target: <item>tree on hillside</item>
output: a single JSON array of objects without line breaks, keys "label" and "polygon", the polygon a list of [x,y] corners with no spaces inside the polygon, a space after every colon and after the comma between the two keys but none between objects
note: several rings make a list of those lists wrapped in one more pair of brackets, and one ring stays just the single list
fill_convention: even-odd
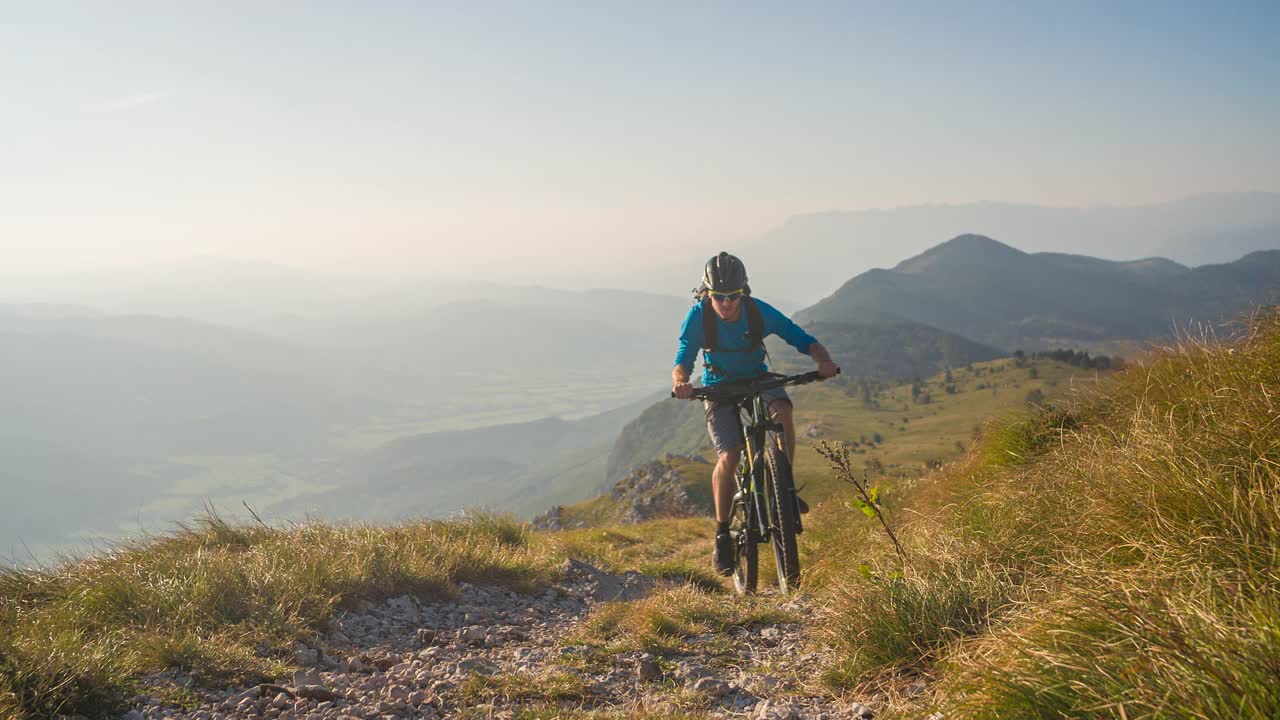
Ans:
[{"label": "tree on hillside", "polygon": [[1101,370],[1118,369],[1123,366],[1120,359],[1102,355],[1091,358],[1088,352],[1069,349],[1060,349],[1047,352],[1036,353],[1034,357],[1048,359],[1088,369],[1097,369]]}]

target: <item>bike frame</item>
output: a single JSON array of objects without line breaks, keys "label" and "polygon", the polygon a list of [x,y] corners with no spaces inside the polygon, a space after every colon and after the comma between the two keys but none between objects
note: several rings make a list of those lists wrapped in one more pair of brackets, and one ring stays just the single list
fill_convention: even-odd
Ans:
[{"label": "bike frame", "polygon": [[784,426],[770,418],[768,407],[758,393],[750,397],[750,403],[742,403],[738,406],[739,422],[743,432],[745,448],[736,473],[737,491],[735,498],[749,498],[747,505],[748,524],[755,532],[754,542],[761,543],[768,541],[776,530],[776,508],[772,508],[771,495],[765,485],[764,454],[769,438],[770,430],[775,433],[779,450],[785,450],[781,439]]}]

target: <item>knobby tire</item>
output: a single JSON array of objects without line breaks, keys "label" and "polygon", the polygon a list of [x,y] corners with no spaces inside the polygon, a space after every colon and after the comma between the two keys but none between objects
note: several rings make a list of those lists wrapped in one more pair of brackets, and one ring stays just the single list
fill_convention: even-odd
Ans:
[{"label": "knobby tire", "polygon": [[[733,577],[735,590],[739,595],[756,593],[758,585],[758,549],[757,534],[753,526],[748,504],[754,499],[748,494],[735,500],[732,512],[731,532],[734,539],[734,566]],[[741,483],[739,487],[745,487],[746,483]]]},{"label": "knobby tire", "polygon": [[766,452],[765,459],[770,477],[768,487],[771,497],[774,531],[772,539],[779,586],[784,594],[798,589],[800,582],[800,569],[797,544],[797,511],[794,486],[790,463],[786,456],[771,443]]}]

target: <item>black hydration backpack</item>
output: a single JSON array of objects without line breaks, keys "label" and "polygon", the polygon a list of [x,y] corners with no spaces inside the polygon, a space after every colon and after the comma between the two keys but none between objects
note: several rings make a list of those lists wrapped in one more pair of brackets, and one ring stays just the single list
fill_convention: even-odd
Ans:
[{"label": "black hydration backpack", "polygon": [[762,345],[764,336],[763,319],[760,309],[749,295],[742,298],[743,310],[747,315],[749,347],[745,350],[737,351],[722,351],[718,344],[718,329],[717,316],[712,308],[712,303],[708,295],[701,300],[702,320],[704,335],[703,349],[715,352],[747,352],[754,351]]}]

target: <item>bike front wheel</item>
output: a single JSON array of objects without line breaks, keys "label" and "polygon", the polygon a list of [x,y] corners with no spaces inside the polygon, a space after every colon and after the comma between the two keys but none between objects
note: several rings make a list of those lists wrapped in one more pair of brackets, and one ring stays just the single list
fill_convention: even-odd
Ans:
[{"label": "bike front wheel", "polygon": [[758,539],[749,503],[751,498],[744,493],[739,493],[734,502],[730,531],[734,541],[734,567],[733,576],[735,591],[739,594],[750,594],[756,592],[758,585]]},{"label": "bike front wheel", "polygon": [[800,566],[797,547],[798,513],[795,498],[794,482],[789,461],[786,455],[775,447],[768,447],[765,457],[768,474],[767,487],[769,498],[772,530],[771,535],[779,586],[784,594],[798,589],[800,581]]}]

